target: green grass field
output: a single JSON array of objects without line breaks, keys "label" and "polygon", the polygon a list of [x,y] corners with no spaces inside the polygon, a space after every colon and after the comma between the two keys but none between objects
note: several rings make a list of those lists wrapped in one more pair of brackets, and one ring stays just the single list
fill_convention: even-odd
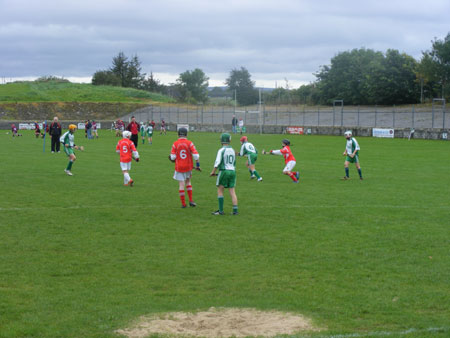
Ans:
[{"label": "green grass field", "polygon": [[[0,337],[115,337],[115,329],[124,328],[141,315],[164,312],[205,310],[211,307],[236,307],[287,311],[302,314],[312,319],[315,325],[326,329],[317,333],[302,333],[294,337],[373,337],[383,335],[394,337],[450,337],[450,143],[441,141],[358,138],[361,147],[360,158],[365,181],[358,180],[355,168],[351,167],[351,181],[342,181],[345,137],[291,136],[292,147],[302,179],[299,185],[280,173],[285,164],[280,156],[258,156],[257,168],[265,181],[251,181],[243,158],[237,158],[239,216],[232,216],[229,194],[225,195],[226,216],[212,216],[211,212],[217,209],[215,178],[209,177],[219,145],[219,134],[189,133],[201,156],[202,173],[194,172],[193,185],[196,208],[180,209],[177,182],[172,179],[174,165],[166,159],[176,135],[155,135],[153,145],[139,145],[142,162],[132,164],[131,176],[135,181],[135,187],[124,187],[115,146],[118,140],[108,131],[101,131],[99,140],[86,140],[82,131],[77,131],[75,142],[86,147],[85,152],[77,152],[72,178],[63,174],[67,161],[64,154],[51,154],[49,140],[44,154],[42,139],[35,139],[30,130],[19,139],[0,131],[0,168]],[[249,140],[259,149],[280,149],[282,135],[249,135]],[[236,151],[240,145],[237,136],[232,143]]]},{"label": "green grass field", "polygon": [[0,102],[148,102],[152,101],[161,102],[172,102],[172,99],[164,95],[136,89],[110,86],[96,86],[89,84],[81,84],[66,82],[52,81],[44,82],[30,81],[26,82],[17,82],[0,85]]}]

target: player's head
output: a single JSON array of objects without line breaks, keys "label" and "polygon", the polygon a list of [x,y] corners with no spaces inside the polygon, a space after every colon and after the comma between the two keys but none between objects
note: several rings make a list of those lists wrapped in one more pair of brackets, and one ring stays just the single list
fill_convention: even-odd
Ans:
[{"label": "player's head", "polygon": [[242,144],[248,141],[248,140],[247,136],[242,136],[240,139],[240,143]]},{"label": "player's head", "polygon": [[221,143],[224,144],[229,144],[231,141],[231,135],[228,133],[222,133],[221,136]]},{"label": "player's head", "polygon": [[188,132],[186,128],[182,127],[183,128],[179,128],[178,131],[178,136],[181,137],[186,137]]},{"label": "player's head", "polygon": [[132,134],[130,131],[123,131],[122,136],[124,137],[122,138],[130,139]]},{"label": "player's head", "polygon": [[282,142],[283,146],[289,146],[290,145],[290,141],[287,139],[283,139]]},{"label": "player's head", "polygon": [[69,130],[70,132],[74,132],[77,128],[78,127],[74,124],[70,124],[69,126]]},{"label": "player's head", "polygon": [[344,133],[344,134],[346,138],[346,139],[350,139],[352,136],[352,132],[349,130]]}]

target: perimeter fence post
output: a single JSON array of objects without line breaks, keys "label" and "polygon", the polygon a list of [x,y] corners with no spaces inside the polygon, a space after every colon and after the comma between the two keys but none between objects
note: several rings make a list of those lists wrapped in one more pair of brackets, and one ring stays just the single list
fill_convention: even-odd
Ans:
[{"label": "perimeter fence post", "polygon": [[393,128],[395,128],[395,116],[396,112],[395,111],[395,105],[394,103],[393,110]]},{"label": "perimeter fence post", "polygon": [[320,126],[320,106],[318,106],[318,114],[317,115],[318,121],[317,125]]},{"label": "perimeter fence post", "polygon": [[359,128],[360,124],[360,107],[358,104],[357,119],[357,125]]},{"label": "perimeter fence post", "polygon": [[375,128],[377,125],[377,104],[375,107]]}]

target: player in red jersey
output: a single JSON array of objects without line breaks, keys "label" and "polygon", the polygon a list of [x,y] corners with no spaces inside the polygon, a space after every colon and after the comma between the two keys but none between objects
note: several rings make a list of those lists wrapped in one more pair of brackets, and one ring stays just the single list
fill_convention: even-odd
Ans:
[{"label": "player in red jersey", "polygon": [[139,163],[139,155],[135,147],[134,143],[130,140],[131,136],[131,131],[123,131],[123,138],[118,143],[116,147],[116,152],[120,154],[120,166],[124,176],[124,186],[133,186],[134,182],[130,177],[129,172],[131,168],[131,162],[133,157]]},{"label": "player in red jersey", "polygon": [[[278,150],[270,150],[269,154],[274,155],[281,155],[284,157],[285,161],[285,167],[283,170],[283,174],[287,175],[292,179],[294,183],[298,183],[299,181],[299,173],[298,171],[294,172],[292,171],[296,163],[295,157],[293,155],[290,149],[290,141],[287,139],[283,139],[282,142],[282,149]],[[266,152],[263,151],[264,155]]]},{"label": "player in red jersey", "polygon": [[178,140],[173,143],[169,159],[173,162],[175,162],[175,172],[173,178],[179,182],[179,194],[182,206],[182,208],[186,208],[185,195],[185,191],[186,189],[189,199],[189,206],[194,207],[197,205],[193,200],[193,194],[191,180],[193,165],[193,158],[196,162],[196,165],[195,169],[200,171],[199,155],[193,142],[187,139],[187,128],[180,128],[178,131]]}]

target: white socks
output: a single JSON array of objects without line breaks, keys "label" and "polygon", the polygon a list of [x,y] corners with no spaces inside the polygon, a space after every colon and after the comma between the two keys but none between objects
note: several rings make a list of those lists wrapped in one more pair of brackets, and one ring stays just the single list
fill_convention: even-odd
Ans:
[{"label": "white socks", "polygon": [[128,174],[130,173],[124,173],[124,184],[128,184],[128,183],[131,179],[130,175]]}]

